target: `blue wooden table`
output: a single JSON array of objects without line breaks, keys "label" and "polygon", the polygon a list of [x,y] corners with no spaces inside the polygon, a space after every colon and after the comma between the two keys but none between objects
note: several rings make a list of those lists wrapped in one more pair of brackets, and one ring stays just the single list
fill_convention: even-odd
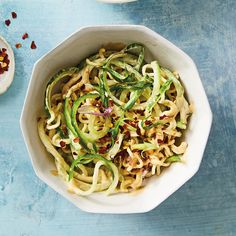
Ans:
[{"label": "blue wooden table", "polygon": [[[99,3],[94,0],[0,0],[0,32],[9,42],[13,46],[18,42],[22,42],[22,48],[15,49],[16,65],[15,79],[10,89],[4,95],[0,96],[0,236],[22,235],[85,235],[165,235],[236,235],[236,82],[235,76],[236,68],[236,0],[197,0],[142,0],[132,3],[120,5],[112,5]],[[209,140],[199,172],[179,190],[157,208],[147,214],[125,215],[101,215],[84,213],[56,193],[37,178],[34,173],[20,132],[19,121],[21,111],[32,68],[35,61],[67,36],[82,26],[101,24],[131,24],[144,24],[156,31],[174,43],[190,55],[197,64],[213,113],[213,124]],[[9,27],[5,27],[4,20],[10,17],[11,11],[16,11],[18,16]],[[20,36],[25,32],[29,33],[30,39],[22,41]],[[34,39],[38,47],[35,51],[30,49],[30,43]]]}]

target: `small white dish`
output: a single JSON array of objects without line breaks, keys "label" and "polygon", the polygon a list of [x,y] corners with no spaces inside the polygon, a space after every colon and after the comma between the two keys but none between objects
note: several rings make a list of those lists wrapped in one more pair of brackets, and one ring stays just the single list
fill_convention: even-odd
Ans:
[{"label": "small white dish", "polygon": [[98,0],[96,1],[107,3],[125,3],[137,1],[138,0]]},{"label": "small white dish", "polygon": [[12,49],[11,47],[5,39],[1,36],[0,37],[0,50],[1,48],[5,48],[7,49],[6,53],[7,52],[9,60],[10,60],[9,67],[8,71],[6,71],[2,74],[0,74],[0,95],[7,91],[7,90],[10,86],[14,78],[15,66],[14,54]]},{"label": "small white dish", "polygon": [[[73,34],[52,50],[45,55],[35,63],[22,112],[20,123],[24,138],[36,175],[43,181],[82,210],[95,213],[140,213],[150,211],[166,199],[186,182],[198,171],[209,134],[212,121],[212,115],[208,101],[196,67],[191,58],[181,50],[170,42],[155,32],[146,27],[138,25],[114,25],[110,26],[95,26],[82,28]],[[186,134],[185,139],[188,144],[183,163],[177,163],[166,169],[160,176],[150,178],[143,189],[134,193],[123,193],[107,196],[102,193],[95,193],[87,197],[82,197],[69,193],[65,183],[58,177],[53,176],[50,171],[55,169],[55,165],[53,159],[46,150],[41,141],[38,135],[37,126],[37,117],[44,111],[44,95],[46,86],[48,81],[52,75],[62,68],[77,65],[82,59],[95,52],[104,44],[111,42],[121,42],[126,43],[139,42],[145,45],[146,51],[145,57],[148,61],[155,58],[159,61],[161,65],[170,69],[178,72],[184,85],[190,102],[193,103],[195,109],[190,121]]]}]

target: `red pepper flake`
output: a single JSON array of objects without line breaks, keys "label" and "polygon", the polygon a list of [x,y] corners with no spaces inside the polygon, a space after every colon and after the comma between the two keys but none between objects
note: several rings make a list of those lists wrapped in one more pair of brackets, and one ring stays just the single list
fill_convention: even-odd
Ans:
[{"label": "red pepper flake", "polygon": [[102,102],[100,101],[95,101],[94,100],[93,105],[100,108],[101,106],[102,108]]},{"label": "red pepper flake", "polygon": [[166,115],[162,115],[161,117],[160,115],[160,119],[163,119],[167,117]]},{"label": "red pepper flake", "polygon": [[80,87],[80,91],[81,89],[82,91],[85,89],[85,85],[84,84]]},{"label": "red pepper flake", "polygon": [[133,127],[136,128],[137,126],[137,124],[133,121],[128,120],[127,123]]},{"label": "red pepper flake", "polygon": [[131,152],[136,153],[140,154],[140,150],[136,149],[131,150],[133,151]]},{"label": "red pepper flake", "polygon": [[124,130],[123,126],[118,127],[120,128],[121,133],[125,132],[124,131]]},{"label": "red pepper flake", "polygon": [[78,137],[74,139],[73,142],[76,143],[80,142],[80,138]]},{"label": "red pepper flake", "polygon": [[126,149],[123,149],[123,150],[117,153],[115,157],[115,158],[118,157],[125,158],[129,156],[129,155]]},{"label": "red pepper flake", "polygon": [[103,137],[98,140],[102,143],[103,143],[107,142],[111,140],[111,133],[106,134],[104,137]]},{"label": "red pepper flake", "polygon": [[124,130],[125,128],[127,130],[128,129],[128,125],[126,123],[122,126]]},{"label": "red pepper flake", "polygon": [[74,155],[77,155],[77,153],[75,152],[71,153]]},{"label": "red pepper flake", "polygon": [[114,106],[114,104],[113,100],[109,100],[109,104],[110,108],[112,106]]},{"label": "red pepper flake", "polygon": [[22,47],[22,44],[20,43],[18,43],[14,46],[18,49]]},{"label": "red pepper flake", "polygon": [[168,137],[166,136],[164,136],[163,140],[161,139],[157,139],[158,144],[163,144],[168,143]]},{"label": "red pepper flake", "polygon": [[4,62],[7,63],[9,66],[10,60],[8,58],[8,54],[6,57],[5,55]]},{"label": "red pepper flake", "polygon": [[66,145],[67,144],[63,141],[60,141],[60,145],[63,149]]},{"label": "red pepper flake", "polygon": [[163,140],[159,139],[157,139],[158,144],[163,144],[164,143]]},{"label": "red pepper flake", "polygon": [[5,19],[5,25],[8,26],[12,23],[11,22],[8,18],[6,21]]},{"label": "red pepper flake", "polygon": [[28,33],[26,33],[22,35],[22,39],[24,40],[29,37]]},{"label": "red pepper flake", "polygon": [[31,44],[30,48],[31,46],[31,49],[36,49],[37,47],[34,40],[33,42],[32,40]]},{"label": "red pepper flake", "polygon": [[148,126],[152,124],[152,122],[148,120],[147,120],[144,122],[146,126]]},{"label": "red pepper flake", "polygon": [[130,139],[130,133],[131,132],[127,131],[124,133],[124,136],[125,134],[124,139]]},{"label": "red pepper flake", "polygon": [[137,127],[137,133],[140,137],[141,135],[141,131],[139,127]]},{"label": "red pepper flake", "polygon": [[144,110],[136,110],[135,114],[136,113],[142,115],[144,115]]},{"label": "red pepper flake", "polygon": [[11,12],[12,17],[13,19],[17,18],[17,16],[16,12]]},{"label": "red pepper flake", "polygon": [[168,143],[168,137],[166,135],[163,140],[164,143]]},{"label": "red pepper flake", "polygon": [[100,147],[100,149],[98,151],[99,154],[105,154],[108,148],[109,147]]}]

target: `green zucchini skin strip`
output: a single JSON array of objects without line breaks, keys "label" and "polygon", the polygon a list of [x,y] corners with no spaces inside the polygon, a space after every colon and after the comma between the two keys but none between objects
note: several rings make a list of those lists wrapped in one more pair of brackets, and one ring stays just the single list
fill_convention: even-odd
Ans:
[{"label": "green zucchini skin strip", "polygon": [[134,144],[132,147],[132,149],[142,150],[145,151],[158,149],[158,145],[156,144],[145,142],[144,143]]},{"label": "green zucchini skin strip", "polygon": [[107,189],[105,193],[108,195],[114,192],[118,184],[119,180],[119,172],[117,167],[116,166],[112,161],[108,160],[100,155],[98,154],[85,154],[79,157],[75,160],[74,161],[71,166],[68,173],[69,177],[69,182],[73,177],[74,173],[74,169],[77,165],[81,163],[86,164],[96,159],[103,162],[104,164],[112,174],[112,182],[108,188]]},{"label": "green zucchini skin strip", "polygon": [[[82,146],[89,150],[87,146],[88,142],[90,142],[84,134],[79,128],[76,120],[76,116],[78,108],[81,104],[84,101],[89,98],[95,98],[99,97],[99,94],[95,94],[89,93],[91,94],[87,94],[83,96],[82,96],[75,101],[72,107],[71,112],[71,124],[78,137],[80,138],[80,142]],[[68,100],[67,101],[68,103]]]},{"label": "green zucchini skin strip", "polygon": [[184,92],[184,90],[181,84],[176,78],[172,72],[165,68],[162,68],[162,69],[166,74],[169,80],[172,80],[177,92],[177,97],[179,97],[183,96]]},{"label": "green zucchini skin strip", "polygon": [[[73,141],[74,138],[78,137],[78,136],[73,126],[72,127],[71,119],[71,115],[70,117],[71,112],[71,108],[69,104],[69,98],[66,98],[64,104],[64,114],[66,125],[68,131],[68,135],[71,141],[71,145],[77,150],[80,150],[81,149],[80,145],[75,144]],[[86,145],[84,148],[89,151],[89,150]],[[83,144],[81,143],[80,143],[81,145]]]},{"label": "green zucchini skin strip", "polygon": [[68,76],[72,76],[75,73],[79,72],[79,69],[75,67],[71,67],[73,68],[65,69],[64,69],[58,72],[56,75],[51,78],[47,85],[45,95],[45,109],[47,113],[51,116],[51,94],[54,87],[58,82],[62,80],[66,77]]},{"label": "green zucchini skin strip", "polygon": [[159,94],[158,98],[164,94],[167,90],[169,90],[170,87],[173,81],[172,79],[169,79],[161,86],[160,91],[160,96]]},{"label": "green zucchini skin strip", "polygon": [[104,107],[107,108],[108,106],[108,97],[106,96],[106,92],[108,92],[109,88],[107,84],[106,83],[106,77],[107,75],[105,70],[104,69],[100,79],[99,90],[102,102]]},{"label": "green zucchini skin strip", "polygon": [[69,104],[69,98],[67,98],[65,99],[64,108],[64,114],[67,128],[71,131],[72,134],[76,137],[78,136],[76,131],[72,124],[71,115],[71,108]]},{"label": "green zucchini skin strip", "polygon": [[141,51],[139,55],[137,65],[135,67],[136,70],[139,71],[140,71],[140,69],[143,63],[144,59],[144,47],[141,47]]},{"label": "green zucchini skin strip", "polygon": [[131,109],[134,105],[137,100],[141,95],[143,91],[143,89],[139,89],[139,90],[134,91],[133,95],[130,99],[124,106],[123,108],[125,111]]},{"label": "green zucchini skin strip", "polygon": [[[172,79],[169,79],[161,86],[159,94],[157,94],[155,98],[155,102],[157,103],[160,99],[170,87],[173,81]],[[145,126],[144,124],[144,120],[143,122],[142,120],[141,125],[144,130],[150,130],[150,129],[159,125],[163,125],[165,123],[161,121],[156,121],[158,122],[151,124],[153,125]],[[145,120],[149,118],[147,116],[147,118]],[[148,114],[150,114],[149,112]]]},{"label": "green zucchini skin strip", "polygon": [[138,71],[128,64],[119,60],[114,60],[110,62],[112,63],[110,64],[113,64],[117,66],[122,68],[123,69],[127,70],[129,73],[134,74],[137,79],[140,80],[142,79],[142,76]]},{"label": "green zucchini skin strip", "polygon": [[[154,106],[161,98],[170,87],[173,82],[173,78],[172,77],[167,80],[164,84],[162,84],[161,88],[158,89],[156,88],[161,86],[154,83],[156,83],[155,80],[160,80],[160,68],[158,64],[156,62],[157,68],[157,77],[155,78],[154,79],[153,91],[151,96],[149,100],[147,102],[147,106],[146,111],[145,109],[147,116],[151,112]],[[158,81],[157,83],[159,83]]]},{"label": "green zucchini skin strip", "polygon": [[111,92],[119,90],[130,90],[134,91],[132,90],[144,89],[148,87],[152,87],[152,83],[144,81],[139,81],[135,82],[130,82],[122,84],[119,84],[111,86],[110,90]]},{"label": "green zucchini skin strip", "polygon": [[129,75],[128,74],[125,76],[120,74],[114,70],[108,67],[104,67],[103,69],[111,74],[112,76],[116,81],[121,83],[127,81],[129,79]]},{"label": "green zucchini skin strip", "polygon": [[116,138],[119,133],[119,128],[122,123],[123,123],[124,119],[124,115],[123,113],[117,121],[116,121],[114,126],[110,131],[112,137],[112,141],[111,146],[112,148],[115,143]]},{"label": "green zucchini skin strip", "polygon": [[160,121],[159,121],[152,124],[153,125],[145,126],[144,122],[146,121],[142,121],[141,124],[142,128],[145,130],[149,130],[153,128],[154,127],[159,126],[157,125],[162,125],[165,123]]},{"label": "green zucchini skin strip", "polygon": [[176,125],[176,127],[180,128],[181,129],[186,129],[186,124],[182,123],[184,122],[178,121]]},{"label": "green zucchini skin strip", "polygon": [[169,163],[176,162],[181,162],[181,159],[182,155],[174,155],[172,156],[168,158],[167,158],[165,162]]},{"label": "green zucchini skin strip", "polygon": [[61,128],[59,127],[57,128],[56,129],[56,130],[59,134],[62,139],[64,139],[68,138],[63,132]]},{"label": "green zucchini skin strip", "polygon": [[151,63],[154,73],[154,75],[153,90],[151,96],[148,100],[147,102],[147,106],[145,112],[146,110],[146,115],[149,115],[153,108],[157,102],[159,97],[158,97],[160,86],[160,77],[161,79],[160,67],[156,60],[155,61]]},{"label": "green zucchini skin strip", "polygon": [[[123,102],[122,102],[114,96],[111,92],[107,82],[107,73],[104,69],[102,75],[100,78],[100,83],[101,81],[103,88],[102,86],[102,90],[100,90],[100,93],[102,101],[103,102],[106,104],[106,101],[108,104],[108,98],[109,96],[111,98],[116,105],[121,106],[123,105]],[[106,97],[106,94],[104,93],[107,93],[108,97]],[[104,98],[104,102],[103,100]],[[107,102],[106,100],[107,99]]]},{"label": "green zucchini skin strip", "polygon": [[144,60],[144,46],[142,44],[138,43],[134,43],[130,44],[126,47],[124,51],[127,52],[131,52],[132,54],[132,51],[137,50],[139,51],[138,60],[137,58],[137,63],[134,67],[135,70],[139,71]]},{"label": "green zucchini skin strip", "polygon": [[73,178],[74,168],[79,164],[87,164],[93,161],[94,160],[99,160],[103,161],[108,168],[111,172],[114,179],[114,172],[112,170],[111,165],[115,165],[111,162],[113,161],[108,160],[102,156],[98,154],[85,154],[81,156],[80,156],[72,162],[71,166],[69,170],[69,181]]}]

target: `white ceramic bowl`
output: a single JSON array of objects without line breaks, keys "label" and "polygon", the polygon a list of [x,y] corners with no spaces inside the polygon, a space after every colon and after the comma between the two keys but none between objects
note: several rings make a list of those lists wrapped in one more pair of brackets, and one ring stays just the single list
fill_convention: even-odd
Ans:
[{"label": "white ceramic bowl", "polygon": [[[36,62],[34,66],[22,113],[20,124],[25,141],[36,175],[43,181],[82,210],[97,213],[138,213],[150,211],[167,198],[195,174],[199,168],[207,141],[212,121],[212,115],[209,104],[196,67],[191,58],[178,48],[160,35],[149,29],[143,26],[131,25],[119,26],[103,26],[85,27],[74,33],[55,48],[49,52]],[[106,196],[102,193],[95,193],[86,198],[71,194],[67,190],[66,186],[62,180],[58,177],[54,176],[49,172],[55,168],[53,159],[46,151],[38,136],[37,129],[37,118],[43,110],[44,96],[46,85],[51,75],[52,75],[60,69],[77,64],[82,59],[96,51],[101,45],[109,42],[122,42],[126,43],[135,42],[140,42],[146,46],[146,59],[157,59],[164,66],[172,70],[178,71],[180,75],[187,92],[190,102],[194,104],[195,110],[192,116],[186,135],[186,139],[188,146],[186,153],[184,155],[184,163],[177,163],[168,168],[158,177],[153,177],[149,179],[146,186],[141,190],[131,194],[123,193],[110,196]]]}]

